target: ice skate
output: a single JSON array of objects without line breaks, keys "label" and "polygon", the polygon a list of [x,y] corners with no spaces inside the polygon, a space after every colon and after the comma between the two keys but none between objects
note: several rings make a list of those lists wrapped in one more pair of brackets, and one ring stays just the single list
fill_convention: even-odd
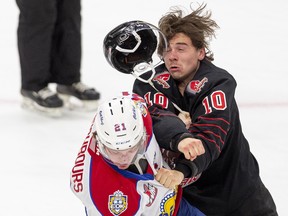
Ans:
[{"label": "ice skate", "polygon": [[60,99],[56,93],[51,91],[48,87],[45,87],[37,92],[28,90],[21,89],[21,95],[23,96],[23,100],[21,106],[25,109],[33,111],[36,111],[49,116],[54,117],[58,117],[62,116],[63,101]]},{"label": "ice skate", "polygon": [[65,106],[69,109],[73,110],[74,109],[79,109],[87,111],[92,111],[96,110],[98,106],[98,102],[100,98],[100,93],[98,92],[93,88],[89,87],[81,82],[78,82],[71,85],[62,85],[58,84],[56,88],[60,98],[64,101]]}]

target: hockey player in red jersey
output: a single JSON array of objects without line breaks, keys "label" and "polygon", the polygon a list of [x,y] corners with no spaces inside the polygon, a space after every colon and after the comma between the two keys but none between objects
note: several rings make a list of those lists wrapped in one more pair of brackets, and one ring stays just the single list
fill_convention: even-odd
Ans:
[{"label": "hockey player in red jersey", "polygon": [[[133,91],[145,98],[149,110],[153,120],[153,129],[156,138],[161,148],[165,149],[164,155],[171,165],[175,164],[175,169],[182,172],[185,177],[197,177],[195,182],[183,188],[183,196],[192,204],[201,210],[205,215],[226,216],[277,216],[276,207],[272,197],[260,178],[258,163],[254,156],[250,151],[249,144],[242,131],[237,104],[234,97],[236,86],[236,80],[227,71],[212,64],[213,56],[209,48],[207,38],[213,38],[215,29],[219,26],[210,18],[212,13],[203,11],[206,5],[201,6],[184,17],[185,12],[179,9],[166,14],[159,20],[159,30],[166,36],[168,47],[164,46],[165,40],[161,41],[157,48],[149,30],[144,29],[135,22],[122,24],[109,32],[104,41],[104,53],[109,63],[120,72],[134,74],[136,68],[146,62],[152,70],[142,74],[134,83]],[[143,52],[152,53],[156,50],[165,63],[152,67],[153,59],[150,54],[145,56]],[[188,112],[192,122],[187,129],[177,115]],[[136,40],[141,42],[137,49],[133,49]],[[201,154],[203,148],[205,149],[205,153]],[[135,35],[141,36],[135,39]],[[140,34],[139,28],[143,29]]]},{"label": "hockey player in red jersey", "polygon": [[[70,185],[73,192],[83,203],[85,207],[86,214],[90,216],[103,215],[107,216],[112,215],[142,215],[157,216],[178,215],[205,216],[200,211],[181,198],[182,189],[179,185],[182,181],[184,177],[182,173],[175,170],[171,170],[163,160],[160,149],[154,137],[152,129],[152,120],[146,106],[144,99],[135,94],[115,98],[105,102],[100,105],[94,118],[88,134],[81,147],[71,173],[71,181]],[[161,171],[161,176],[158,176],[159,182],[155,180],[154,175]]]}]

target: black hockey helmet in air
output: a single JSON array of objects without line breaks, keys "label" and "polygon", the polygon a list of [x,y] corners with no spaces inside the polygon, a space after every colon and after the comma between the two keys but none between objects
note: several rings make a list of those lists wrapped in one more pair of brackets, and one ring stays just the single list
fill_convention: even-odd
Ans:
[{"label": "black hockey helmet in air", "polygon": [[132,73],[135,66],[139,64],[144,62],[148,63],[153,61],[152,56],[155,51],[157,47],[157,37],[153,31],[153,26],[145,22],[136,20],[123,23],[119,25],[109,32],[106,36],[103,43],[103,49],[105,57],[109,64],[116,69],[121,72],[128,74]]}]

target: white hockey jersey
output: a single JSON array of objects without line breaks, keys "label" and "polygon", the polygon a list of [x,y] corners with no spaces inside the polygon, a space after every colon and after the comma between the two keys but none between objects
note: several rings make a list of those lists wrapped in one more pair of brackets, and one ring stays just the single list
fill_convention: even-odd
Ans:
[{"label": "white hockey jersey", "polygon": [[157,143],[154,137],[153,132],[149,142],[145,156],[148,162],[148,169],[146,173],[141,175],[125,170],[120,170],[115,166],[105,161],[99,153],[95,140],[91,132],[92,125],[90,130],[76,158],[74,167],[71,172],[71,177],[70,186],[74,194],[81,200],[85,207],[87,216],[95,216],[99,215],[108,216],[113,215],[130,216],[135,215],[140,216],[165,216],[176,215],[179,205],[182,191],[180,187],[175,190],[167,189],[155,180],[154,176],[156,169],[162,166],[168,167],[163,161],[161,153]]}]

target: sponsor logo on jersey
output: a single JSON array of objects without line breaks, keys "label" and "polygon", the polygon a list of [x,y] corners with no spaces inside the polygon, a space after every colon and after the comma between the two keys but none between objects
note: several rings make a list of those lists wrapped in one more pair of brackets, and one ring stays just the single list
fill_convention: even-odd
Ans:
[{"label": "sponsor logo on jersey", "polygon": [[153,78],[153,81],[155,81],[160,85],[162,85],[162,87],[167,89],[167,88],[171,87],[170,86],[167,81],[170,79],[170,75],[169,72],[166,71],[162,73],[157,75]]},{"label": "sponsor logo on jersey", "polygon": [[109,207],[109,211],[114,215],[119,215],[123,213],[127,208],[128,204],[128,200],[127,195],[124,195],[120,190],[116,190],[113,195],[109,195],[109,201],[108,205]]},{"label": "sponsor logo on jersey", "polygon": [[159,216],[173,215],[175,209],[175,205],[176,195],[175,191],[173,192],[168,194],[161,200],[160,207],[161,214]]},{"label": "sponsor logo on jersey", "polygon": [[99,113],[100,118],[99,116],[100,120],[101,123],[99,124],[104,125],[104,123],[103,119],[104,121],[103,112],[104,111],[100,110]]},{"label": "sponsor logo on jersey", "polygon": [[144,194],[146,194],[149,198],[149,203],[145,205],[148,207],[150,207],[153,203],[156,198],[158,190],[156,187],[148,183],[149,184],[145,184],[143,185],[144,189]]},{"label": "sponsor logo on jersey", "polygon": [[207,81],[208,83],[208,78],[204,77],[201,81],[197,80],[192,80],[188,85],[186,88],[186,90],[190,93],[194,94],[194,96],[197,92],[198,94],[204,86]]}]

